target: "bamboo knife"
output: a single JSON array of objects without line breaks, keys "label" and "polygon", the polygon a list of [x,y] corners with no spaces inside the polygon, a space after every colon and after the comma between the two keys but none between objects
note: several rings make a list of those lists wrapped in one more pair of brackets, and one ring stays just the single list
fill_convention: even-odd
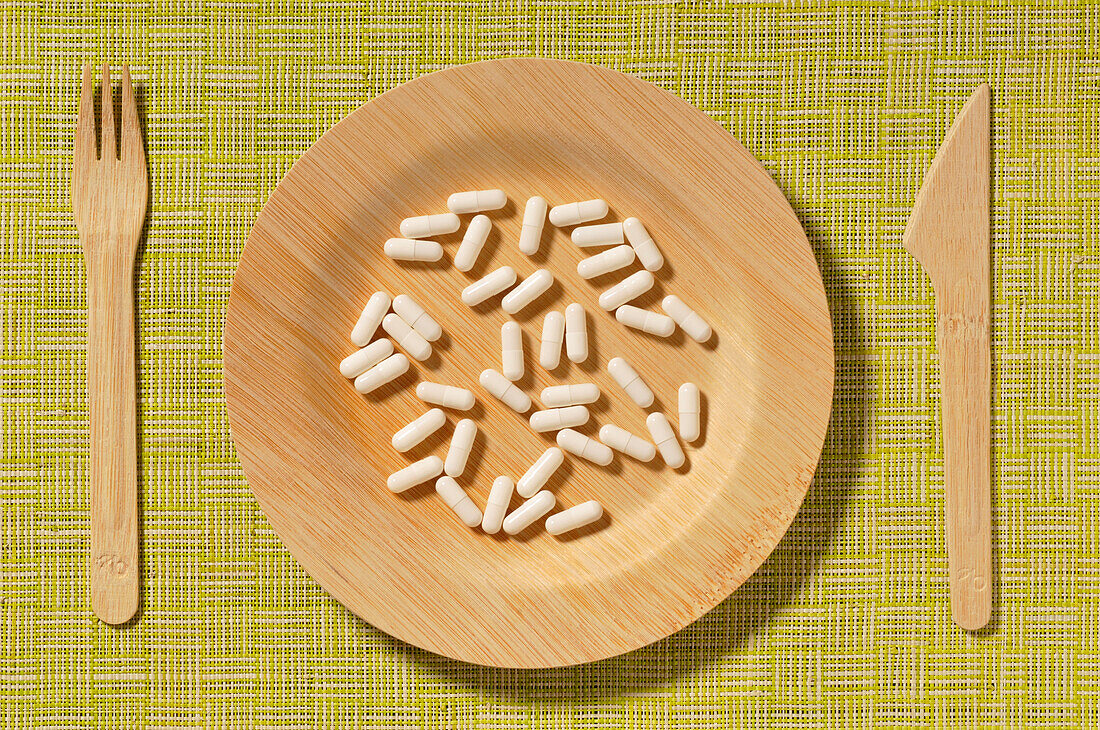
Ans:
[{"label": "bamboo knife", "polygon": [[990,90],[986,83],[977,88],[956,117],[924,180],[904,234],[903,245],[929,275],[935,295],[936,342],[941,368],[943,443],[945,466],[945,520],[952,618],[963,629],[976,630],[985,626],[991,615],[992,582],[990,492],[991,468],[990,435],[991,384],[990,241],[990,142],[989,138]]}]

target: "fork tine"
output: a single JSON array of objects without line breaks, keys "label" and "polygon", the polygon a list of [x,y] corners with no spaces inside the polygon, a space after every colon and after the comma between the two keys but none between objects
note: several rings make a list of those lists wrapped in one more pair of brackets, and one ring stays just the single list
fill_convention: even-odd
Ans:
[{"label": "fork tine", "polygon": [[96,147],[94,114],[93,85],[90,65],[84,64],[83,69],[81,91],[74,142],[74,170],[76,174],[82,174],[87,167],[96,160]]},{"label": "fork tine", "polygon": [[101,117],[101,159],[109,160],[117,158],[114,119],[113,96],[111,84],[111,73],[109,64],[103,64],[102,68],[101,89],[101,107],[100,111]]},{"label": "fork tine", "polygon": [[122,79],[121,152],[120,156],[122,160],[131,163],[138,163],[144,167],[144,151],[141,128],[137,113],[128,64],[124,64],[122,68]]}]

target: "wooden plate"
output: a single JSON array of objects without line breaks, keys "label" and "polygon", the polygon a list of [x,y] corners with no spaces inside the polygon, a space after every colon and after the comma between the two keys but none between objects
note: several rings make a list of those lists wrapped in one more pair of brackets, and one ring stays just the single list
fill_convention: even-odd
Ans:
[{"label": "wooden plate", "polygon": [[[225,387],[233,436],[252,491],[288,549],[318,583],[365,621],[420,648],[469,662],[512,667],[557,667],[610,657],[665,637],[707,612],[744,581],[773,549],[797,511],[814,473],[829,418],[834,370],[830,316],[812,250],[794,213],[761,165],[715,122],[680,99],[640,80],[602,68],[557,61],[509,59],[463,66],[419,78],[371,101],[331,129],[287,172],[255,223],[234,278],[225,331]],[[547,385],[594,380],[605,393],[584,433],[611,422],[645,436],[644,412],[627,399],[605,371],[609,358],[623,355],[641,372],[675,425],[677,386],[694,380],[704,392],[705,433],[679,471],[618,456],[608,469],[573,458],[550,484],[562,506],[598,498],[608,514],[600,523],[564,540],[533,528],[516,540],[463,527],[427,483],[399,496],[385,489],[386,475],[430,453],[444,455],[457,414],[448,413],[449,427],[405,456],[390,448],[391,434],[426,409],[413,395],[416,380],[428,379],[470,388],[478,395],[479,439],[462,483],[481,508],[495,475],[518,477],[552,442],[479,388],[476,374],[499,363],[499,296],[471,311],[458,298],[471,279],[507,262],[524,276],[544,266],[558,278],[550,292],[518,316],[525,332],[529,371],[519,385],[535,397]],[[677,293],[711,323],[717,335],[704,347],[678,333],[667,341],[626,329],[595,303],[600,291],[634,268],[588,282],[575,272],[582,253],[548,223],[539,253],[530,260],[516,248],[524,200],[536,193],[555,203],[601,197],[611,203],[611,220],[640,217],[667,257],[656,288],[635,304],[654,309],[664,293]],[[348,333],[371,292],[411,293],[441,322],[447,334],[434,356],[379,393],[361,397],[336,368],[353,349]],[[383,256],[382,244],[408,215],[443,211],[451,191],[504,188],[512,202],[492,216],[495,230],[470,277],[449,265],[462,233],[439,237],[447,253],[440,265],[399,265]],[[586,305],[592,349],[590,361],[547,373],[536,364],[543,313],[573,301]]]}]

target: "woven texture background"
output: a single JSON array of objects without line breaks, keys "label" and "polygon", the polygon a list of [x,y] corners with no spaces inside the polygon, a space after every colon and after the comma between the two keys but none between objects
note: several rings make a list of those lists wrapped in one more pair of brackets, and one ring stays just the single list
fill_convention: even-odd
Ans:
[{"label": "woven texture background", "polygon": [[[1100,127],[1100,4],[928,2],[733,3],[536,1],[532,2],[93,2],[0,0],[0,283],[3,291],[0,609],[0,717],[8,728],[240,727],[245,728],[430,727],[509,728],[710,727],[1081,727],[1100,723]],[[220,333],[234,268],[254,217],[280,177],[325,129],[368,99],[412,78],[449,65],[509,55],[543,55],[605,64],[672,90],[715,118],[762,160],[796,208],[817,252],[834,316],[838,363],[832,427],[809,499],[776,553],[742,589],[694,625],[646,649],[601,663],[558,671],[501,671],[455,663],[409,648],[357,620],[314,584],[287,554],[251,497],[231,444],[221,388]],[[151,172],[151,210],[138,273],[144,596],[141,619],[119,630],[97,622],[89,608],[85,577],[88,519],[84,274],[67,192],[81,62],[131,62],[141,93]],[[931,287],[899,239],[930,158],[972,87],[987,79],[993,87],[995,324],[994,439],[995,615],[989,629],[970,635],[951,625],[948,609],[938,388]]]}]

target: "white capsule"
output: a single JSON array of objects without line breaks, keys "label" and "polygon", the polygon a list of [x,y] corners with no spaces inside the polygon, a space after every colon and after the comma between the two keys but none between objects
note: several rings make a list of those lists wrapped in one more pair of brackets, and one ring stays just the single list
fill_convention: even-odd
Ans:
[{"label": "white capsule", "polygon": [[547,518],[545,525],[547,532],[552,535],[560,535],[595,522],[603,516],[603,506],[597,501],[591,500],[572,507],[552,516]]},{"label": "white capsule", "polygon": [[681,385],[678,392],[679,428],[680,436],[687,442],[693,442],[699,438],[701,432],[700,415],[700,390],[694,383],[688,382]]},{"label": "white capsule", "polygon": [[485,244],[491,228],[491,221],[487,216],[478,215],[473,218],[468,226],[461,243],[454,257],[454,265],[459,271],[468,272],[474,265]]},{"label": "white capsule", "polygon": [[553,408],[592,403],[599,399],[600,393],[598,386],[592,383],[576,383],[547,387],[541,392],[540,399],[545,406]]},{"label": "white capsule", "polygon": [[626,238],[635,251],[644,268],[650,271],[657,271],[663,266],[664,260],[662,255],[651,237],[639,219],[632,217],[622,222]]},{"label": "white capsule", "polygon": [[589,420],[589,410],[583,405],[576,405],[567,407],[550,409],[534,412],[530,418],[530,424],[533,430],[540,432],[554,431],[566,428],[582,425]]},{"label": "white capsule", "polygon": [[461,295],[462,301],[468,306],[475,306],[513,285],[517,279],[515,270],[509,266],[502,266],[473,283],[464,288]]},{"label": "white capsule", "polygon": [[391,381],[408,371],[410,364],[408,359],[403,353],[395,353],[357,377],[354,382],[354,387],[359,393],[366,394]]},{"label": "white capsule", "polygon": [[539,248],[544,225],[547,215],[547,203],[545,199],[538,196],[530,197],[525,206],[522,227],[518,244],[520,251],[529,256],[535,254]]},{"label": "white capsule", "polygon": [[553,275],[546,269],[538,269],[502,298],[502,307],[504,311],[513,314],[517,313],[549,289],[554,281]]},{"label": "white capsule", "polygon": [[654,286],[654,278],[651,272],[644,270],[635,273],[606,290],[599,296],[599,304],[605,310],[610,311],[640,296]]},{"label": "white capsule", "polygon": [[586,361],[589,353],[587,330],[587,319],[585,309],[578,303],[572,303],[565,309],[566,339],[566,349],[568,357],[573,363],[580,363]]},{"label": "white capsule", "polygon": [[600,441],[617,450],[640,461],[647,462],[651,461],[656,453],[656,447],[648,441],[626,430],[612,424],[608,424],[601,427],[599,434]]},{"label": "white capsule", "polygon": [[587,280],[622,268],[632,263],[635,258],[635,250],[628,245],[621,245],[598,254],[586,258],[579,262],[577,266],[578,274]]},{"label": "white capsule", "polygon": [[641,309],[632,305],[622,305],[615,312],[617,321],[627,326],[656,336],[665,337],[671,336],[675,329],[675,323],[669,316]]},{"label": "white capsule", "polygon": [[437,408],[433,408],[412,421],[403,427],[393,436],[391,441],[393,448],[400,452],[405,452],[419,444],[445,424],[446,420],[444,412]]},{"label": "white capsule", "polygon": [[477,431],[476,423],[470,419],[462,419],[456,424],[449,447],[446,458],[444,470],[447,475],[453,477],[461,476],[464,471],[476,437]]},{"label": "white capsule", "polygon": [[431,345],[403,319],[396,314],[392,313],[383,318],[382,328],[395,340],[397,344],[416,360],[423,361],[429,358],[432,352]]},{"label": "white capsule", "polygon": [[517,482],[516,489],[519,495],[525,499],[531,497],[543,487],[550,478],[564,462],[564,452],[559,448],[555,446],[547,449],[525,473]]},{"label": "white capsule", "polygon": [[479,375],[479,382],[489,393],[520,414],[527,412],[531,406],[531,400],[529,396],[518,388],[500,373],[492,369],[486,369]]},{"label": "white capsule", "polygon": [[460,223],[458,216],[453,213],[443,213],[405,218],[400,225],[400,232],[403,237],[411,239],[418,239],[438,235],[451,233],[458,230]]},{"label": "white capsule", "polygon": [[472,528],[478,526],[482,519],[482,513],[476,506],[458,483],[451,476],[443,476],[437,479],[435,486],[436,492],[443,500],[458,516],[463,523]]},{"label": "white capsule", "polygon": [[388,339],[380,339],[346,357],[340,364],[340,373],[347,378],[356,378],[394,353],[392,342]]},{"label": "white capsule", "polygon": [[564,340],[565,322],[564,316],[559,311],[550,311],[545,316],[542,330],[540,352],[540,365],[547,370],[551,370],[559,366],[562,346]]},{"label": "white capsule", "polygon": [[549,220],[555,226],[560,227],[571,226],[605,217],[608,213],[608,204],[602,198],[564,204],[553,207],[549,213]]},{"label": "white capsule", "polygon": [[689,336],[699,343],[703,343],[710,339],[712,334],[712,329],[704,320],[678,297],[674,295],[668,295],[662,301],[661,306],[684,331]]},{"label": "white capsule", "polygon": [[524,370],[523,338],[522,331],[518,323],[510,321],[503,324],[501,330],[502,360],[502,371],[506,378],[512,381],[518,380],[523,376]]},{"label": "white capsule", "polygon": [[664,414],[660,412],[650,413],[646,420],[647,427],[665,463],[672,468],[679,468],[685,461],[685,456],[672,428]]},{"label": "white capsule", "polygon": [[498,209],[504,207],[507,201],[507,195],[500,189],[469,191],[451,194],[448,199],[447,206],[450,211],[455,214],[465,214]]},{"label": "white capsule", "polygon": [[595,247],[617,245],[624,244],[623,223],[606,223],[602,224],[576,227],[571,234],[571,240],[577,247]]},{"label": "white capsule", "polygon": [[384,252],[387,257],[396,260],[424,262],[437,262],[443,257],[443,250],[439,243],[405,238],[390,238],[384,245]]},{"label": "white capsule", "polygon": [[443,468],[443,463],[439,457],[432,455],[415,462],[404,468],[391,474],[387,479],[387,486],[390,491],[397,493],[402,492],[414,486],[439,476]]},{"label": "white capsule", "polygon": [[510,535],[515,535],[521,532],[550,511],[556,505],[556,497],[552,492],[542,491],[515,509],[503,522],[504,531]]},{"label": "white capsule", "polygon": [[493,482],[484,511],[484,516],[481,524],[483,531],[489,534],[495,534],[499,532],[506,515],[507,509],[510,503],[514,487],[512,479],[506,476],[498,476]]},{"label": "white capsule", "polygon": [[619,356],[610,360],[607,367],[608,371],[619,385],[638,406],[645,408],[651,406],[654,400],[654,394],[628,362]]},{"label": "white capsule", "polygon": [[474,393],[466,389],[438,383],[425,381],[418,384],[416,388],[416,396],[425,402],[451,409],[464,411],[472,408],[475,403]]},{"label": "white capsule", "polygon": [[394,312],[399,316],[426,340],[432,343],[442,337],[442,329],[438,322],[427,313],[417,302],[407,295],[402,294],[394,297],[392,304]]},{"label": "white capsule", "polygon": [[610,464],[613,458],[613,453],[609,447],[582,434],[572,429],[563,429],[557,433],[556,440],[557,445],[563,450],[602,466]]},{"label": "white capsule", "polygon": [[363,347],[371,340],[389,309],[391,301],[389,293],[385,291],[377,291],[370,297],[354,327],[351,333],[351,341],[359,347]]}]

